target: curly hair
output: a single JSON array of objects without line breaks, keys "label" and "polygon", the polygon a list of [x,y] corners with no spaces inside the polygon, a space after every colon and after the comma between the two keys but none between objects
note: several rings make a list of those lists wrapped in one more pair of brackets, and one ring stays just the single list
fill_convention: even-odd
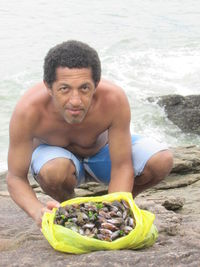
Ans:
[{"label": "curly hair", "polygon": [[44,60],[44,72],[43,79],[49,86],[51,89],[53,82],[57,81],[56,80],[56,70],[58,67],[79,68],[77,69],[86,68],[91,68],[92,72],[92,78],[96,87],[101,77],[101,65],[99,57],[96,51],[88,45],[82,42],[73,40],[70,40],[57,45],[49,50]]}]

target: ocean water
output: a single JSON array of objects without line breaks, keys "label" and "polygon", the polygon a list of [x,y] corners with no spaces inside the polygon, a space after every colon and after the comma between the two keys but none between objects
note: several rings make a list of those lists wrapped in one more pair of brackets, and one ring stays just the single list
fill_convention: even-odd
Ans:
[{"label": "ocean water", "polygon": [[48,50],[55,45],[69,39],[74,39],[86,42],[97,50],[102,62],[102,76],[121,86],[127,94],[131,108],[132,114],[131,131],[153,137],[171,146],[193,144],[200,145],[200,136],[182,133],[180,129],[167,119],[165,111],[154,103],[150,103],[145,99],[150,96],[157,96],[171,94],[187,95],[200,93],[200,2],[196,0],[170,0],[166,1],[160,0],[126,0],[122,1],[106,0],[59,0],[55,1],[39,0],[35,1],[31,0],[1,0],[0,9],[0,58],[1,62],[0,73],[0,120],[1,124],[0,135],[0,171],[7,169],[7,154],[9,142],[8,131],[10,117],[17,101],[28,88],[41,80],[43,75],[43,60]]}]

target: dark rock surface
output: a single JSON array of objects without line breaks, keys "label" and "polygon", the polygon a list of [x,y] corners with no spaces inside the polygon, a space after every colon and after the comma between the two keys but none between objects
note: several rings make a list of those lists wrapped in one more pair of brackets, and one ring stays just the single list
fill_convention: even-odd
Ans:
[{"label": "dark rock surface", "polygon": [[[5,182],[5,173],[0,176],[0,266],[4,267],[9,266],[22,266],[26,267],[33,266],[42,266],[46,267],[63,266],[141,266],[139,267],[148,266],[191,266],[200,267],[200,149],[194,146],[188,147],[181,147],[173,149],[175,158],[174,167],[172,173],[161,183],[155,187],[139,195],[135,201],[140,208],[148,210],[156,214],[155,224],[159,232],[159,237],[156,243],[151,247],[146,249],[135,251],[130,250],[114,251],[101,251],[80,255],[72,255],[55,251],[46,240],[31,218],[30,218],[18,207],[14,203],[9,196]],[[107,193],[107,187],[90,181],[89,183],[76,190],[77,196],[101,194]],[[45,195],[35,181],[30,176],[30,181],[39,198],[43,201],[47,201],[49,197]]]},{"label": "dark rock surface", "polygon": [[179,95],[165,95],[167,96],[162,96],[158,98],[149,98],[148,100],[152,101],[156,101],[160,106],[164,107],[165,110],[169,119],[170,120],[175,124],[184,132],[189,133],[200,134],[200,95],[194,95],[184,96],[186,97]]}]

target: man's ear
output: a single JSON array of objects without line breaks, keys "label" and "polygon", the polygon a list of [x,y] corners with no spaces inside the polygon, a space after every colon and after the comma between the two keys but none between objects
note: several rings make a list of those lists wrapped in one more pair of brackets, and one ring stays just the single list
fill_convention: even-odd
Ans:
[{"label": "man's ear", "polygon": [[95,83],[95,92],[97,88],[100,82],[101,81]]},{"label": "man's ear", "polygon": [[52,89],[46,81],[43,81],[48,92],[52,97]]}]

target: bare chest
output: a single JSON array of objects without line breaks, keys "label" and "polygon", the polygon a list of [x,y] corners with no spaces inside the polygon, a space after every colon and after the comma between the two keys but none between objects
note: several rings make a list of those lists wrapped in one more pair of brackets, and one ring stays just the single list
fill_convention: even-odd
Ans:
[{"label": "bare chest", "polygon": [[89,123],[81,125],[66,125],[65,123],[51,122],[43,123],[39,130],[37,132],[35,139],[36,146],[39,144],[44,143],[57,146],[63,147],[78,155],[83,156],[88,156],[96,153],[102,147],[108,142],[108,138],[107,134],[108,124],[104,123]]}]

